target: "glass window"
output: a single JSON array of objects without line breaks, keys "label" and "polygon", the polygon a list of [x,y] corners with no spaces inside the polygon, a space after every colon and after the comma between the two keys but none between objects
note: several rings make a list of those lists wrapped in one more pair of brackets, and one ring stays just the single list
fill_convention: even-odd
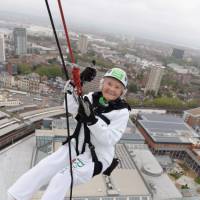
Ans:
[{"label": "glass window", "polygon": [[130,199],[128,200],[140,200],[140,197],[136,197],[135,195],[135,197],[133,196],[128,198]]},{"label": "glass window", "polygon": [[126,197],[116,197],[116,200],[126,200],[128,198]]},{"label": "glass window", "polygon": [[148,197],[142,197],[142,200],[148,200]]}]

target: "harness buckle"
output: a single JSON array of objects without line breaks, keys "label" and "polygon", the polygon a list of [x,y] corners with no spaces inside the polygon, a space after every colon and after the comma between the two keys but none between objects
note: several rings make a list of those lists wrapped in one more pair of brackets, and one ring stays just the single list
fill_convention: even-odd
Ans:
[{"label": "harness buckle", "polygon": [[90,150],[94,150],[95,149],[94,145],[90,144],[88,145]]}]

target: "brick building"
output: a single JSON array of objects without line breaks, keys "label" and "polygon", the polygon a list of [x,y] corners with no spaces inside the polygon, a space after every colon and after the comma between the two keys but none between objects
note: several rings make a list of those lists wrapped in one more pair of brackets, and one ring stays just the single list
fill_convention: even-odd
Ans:
[{"label": "brick building", "polygon": [[200,128],[200,107],[196,108],[184,111],[184,118],[185,122],[191,126],[193,128],[197,130]]}]

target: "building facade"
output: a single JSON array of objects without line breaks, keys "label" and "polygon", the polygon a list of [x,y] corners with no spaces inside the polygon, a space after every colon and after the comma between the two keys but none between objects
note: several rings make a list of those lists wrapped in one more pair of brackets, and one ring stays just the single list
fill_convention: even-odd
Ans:
[{"label": "building facade", "polygon": [[165,67],[161,66],[155,66],[151,68],[150,74],[148,80],[148,81],[145,88],[144,92],[146,95],[148,91],[154,91],[156,96],[160,87],[161,79],[162,81],[162,75],[163,77]]},{"label": "building facade", "polygon": [[23,55],[27,54],[27,33],[25,28],[15,28],[13,32],[14,44],[14,46],[15,54],[21,56],[19,55]]},{"label": "building facade", "polygon": [[184,50],[175,48],[173,48],[172,57],[174,57],[178,59],[182,59],[184,55]]},{"label": "building facade", "polygon": [[79,36],[78,45],[78,50],[83,54],[87,53],[88,41],[88,40],[87,36],[83,35],[81,35]]},{"label": "building facade", "polygon": [[140,114],[137,120],[137,127],[140,131],[151,150],[155,155],[167,155],[173,158],[181,160],[191,169],[199,176],[200,174],[200,144],[199,146],[200,141],[198,136],[182,119],[172,116],[165,115],[149,114]]},{"label": "building facade", "polygon": [[4,63],[5,61],[5,48],[4,35],[2,34],[0,34],[0,63]]},{"label": "building facade", "polygon": [[186,123],[188,124],[193,128],[200,132],[200,107],[196,108],[184,111],[184,116],[183,116]]}]

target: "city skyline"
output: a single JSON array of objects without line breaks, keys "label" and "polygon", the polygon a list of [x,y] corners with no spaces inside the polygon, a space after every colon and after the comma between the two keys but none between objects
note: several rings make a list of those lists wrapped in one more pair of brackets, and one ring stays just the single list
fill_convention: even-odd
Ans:
[{"label": "city skyline", "polygon": [[[79,0],[63,0],[62,2],[67,21],[69,27],[76,26],[93,29],[101,32],[125,34],[129,36],[137,36],[176,44],[196,48],[200,48],[200,36],[199,21],[197,20],[200,16],[199,15],[198,8],[200,4],[197,0],[185,1],[176,0],[174,1],[167,1],[165,0],[161,2],[157,0],[153,0],[149,1],[145,0],[136,1],[124,0],[126,1],[118,0],[116,1],[110,0],[98,2],[97,0],[91,1],[92,0],[87,0],[83,2]],[[14,14],[18,12],[26,15],[39,16],[48,20],[47,11],[46,12],[45,2],[37,0],[33,2],[31,0],[30,2],[22,0],[15,2],[8,0],[8,1],[1,3],[0,11],[6,11]],[[49,2],[54,15],[58,17],[57,1]]]}]

